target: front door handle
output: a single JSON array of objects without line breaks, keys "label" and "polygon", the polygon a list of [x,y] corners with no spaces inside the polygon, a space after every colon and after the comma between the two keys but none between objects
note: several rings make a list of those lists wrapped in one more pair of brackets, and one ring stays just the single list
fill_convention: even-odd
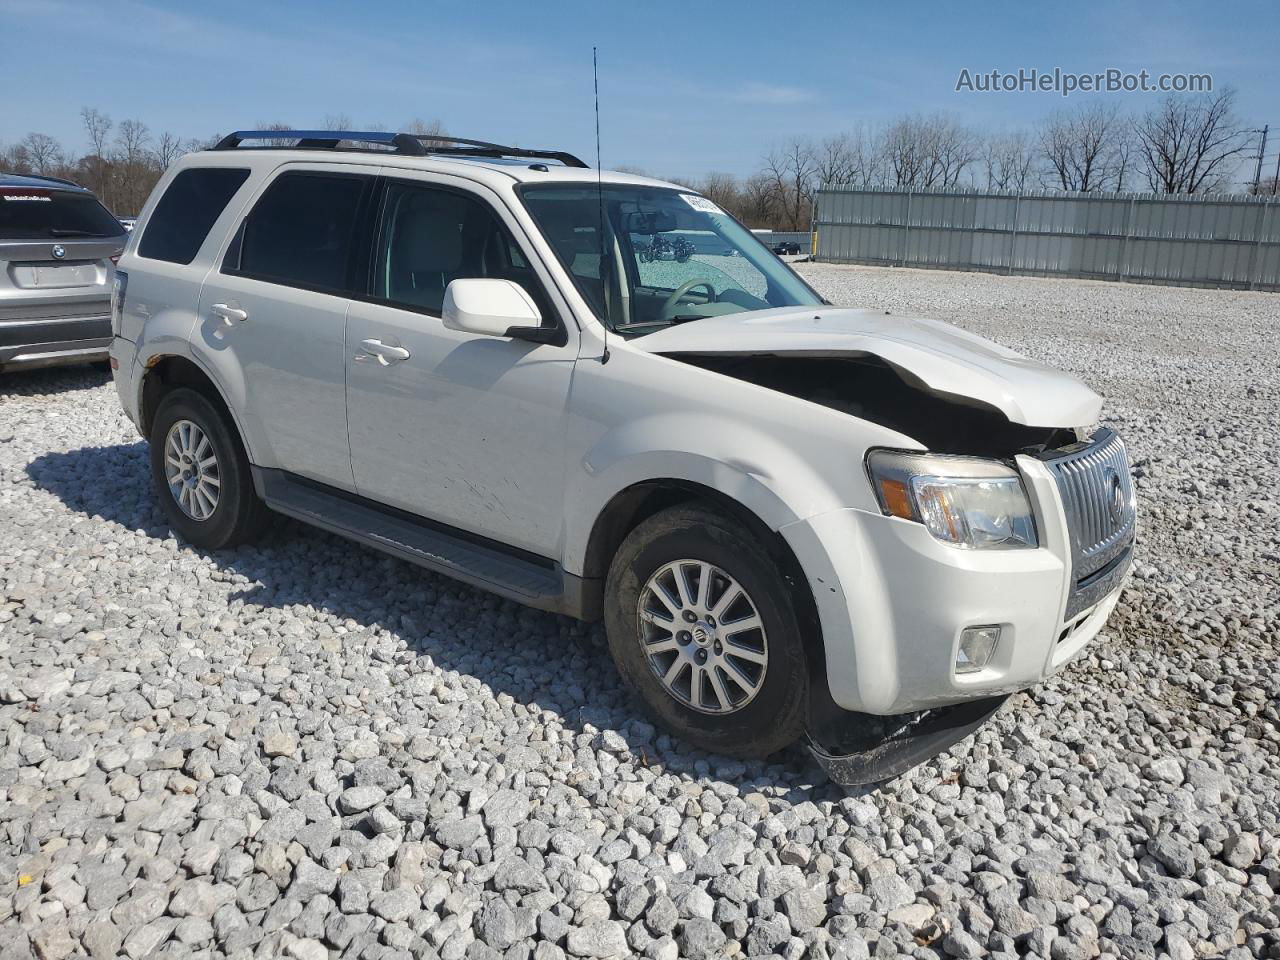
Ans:
[{"label": "front door handle", "polygon": [[357,359],[362,359],[366,357],[375,357],[381,365],[385,366],[408,359],[411,355],[408,349],[398,346],[386,344],[377,339],[362,339],[361,344],[365,352],[361,355],[357,355]]},{"label": "front door handle", "polygon": [[245,310],[237,308],[225,303],[215,303],[210,306],[211,313],[216,316],[221,318],[227,326],[233,326],[236,321],[243,322],[248,319],[248,315]]}]

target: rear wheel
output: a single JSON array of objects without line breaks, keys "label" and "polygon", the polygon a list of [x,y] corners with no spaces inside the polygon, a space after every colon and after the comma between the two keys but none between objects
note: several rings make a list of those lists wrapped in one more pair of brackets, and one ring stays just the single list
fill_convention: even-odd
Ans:
[{"label": "rear wheel", "polygon": [[181,387],[163,396],[153,422],[150,439],[152,475],[162,508],[175,532],[192,544],[206,549],[219,549],[247,541],[260,532],[267,520],[267,510],[255,493],[246,454],[225,414],[200,393]]},{"label": "rear wheel", "polygon": [[739,756],[763,757],[782,749],[800,736],[807,708],[808,672],[803,642],[788,586],[773,560],[745,526],[724,515],[703,508],[674,507],[643,521],[623,542],[613,560],[606,583],[606,625],[611,652],[620,672],[661,722],[680,737],[710,751]]}]

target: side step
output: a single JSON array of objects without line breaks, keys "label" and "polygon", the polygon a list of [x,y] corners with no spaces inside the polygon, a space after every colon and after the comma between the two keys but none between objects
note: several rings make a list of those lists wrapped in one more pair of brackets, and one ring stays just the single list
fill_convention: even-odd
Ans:
[{"label": "side step", "polygon": [[584,607],[585,580],[564,572],[555,562],[502,548],[496,544],[342,491],[338,491],[279,470],[252,467],[255,487],[269,509],[528,606],[587,619],[591,612]]}]

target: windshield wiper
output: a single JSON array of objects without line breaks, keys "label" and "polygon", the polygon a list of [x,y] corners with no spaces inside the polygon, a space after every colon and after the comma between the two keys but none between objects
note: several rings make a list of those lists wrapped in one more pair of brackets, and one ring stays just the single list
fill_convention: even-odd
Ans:
[{"label": "windshield wiper", "polygon": [[708,318],[707,315],[677,315],[659,320],[637,321],[615,325],[613,329],[617,331],[629,330],[634,328],[672,325],[694,321]]}]

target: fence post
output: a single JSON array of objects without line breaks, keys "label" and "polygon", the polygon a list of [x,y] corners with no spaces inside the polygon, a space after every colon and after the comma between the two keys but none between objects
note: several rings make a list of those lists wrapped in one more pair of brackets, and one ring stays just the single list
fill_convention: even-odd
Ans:
[{"label": "fence post", "polygon": [[1127,279],[1131,276],[1130,267],[1131,241],[1134,234],[1134,224],[1136,217],[1136,197],[1131,195],[1127,206],[1125,226],[1122,244],[1122,254],[1120,260],[1120,273],[1117,279]]},{"label": "fence post", "polygon": [[1256,230],[1255,242],[1250,257],[1249,281],[1246,289],[1251,290],[1255,289],[1262,269],[1263,256],[1261,256],[1263,239],[1265,233],[1264,228],[1267,224],[1268,212],[1274,209],[1275,205],[1272,200],[1266,200],[1261,203]]},{"label": "fence post", "polygon": [[809,242],[810,250],[809,259],[816,262],[817,256],[817,245],[816,240],[818,203],[822,193],[827,188],[824,187],[819,189],[815,195],[811,204],[811,212]]},{"label": "fence post", "polygon": [[1021,193],[1019,192],[1015,197],[1015,202],[1009,250],[1007,270],[1007,275],[1013,275],[1014,269],[1014,260],[1016,249],[1016,241],[1018,230],[1018,223],[1020,207]]},{"label": "fence post", "polygon": [[907,195],[907,207],[904,225],[903,244],[900,258],[898,266],[905,266],[908,249],[913,190],[908,190]]}]

